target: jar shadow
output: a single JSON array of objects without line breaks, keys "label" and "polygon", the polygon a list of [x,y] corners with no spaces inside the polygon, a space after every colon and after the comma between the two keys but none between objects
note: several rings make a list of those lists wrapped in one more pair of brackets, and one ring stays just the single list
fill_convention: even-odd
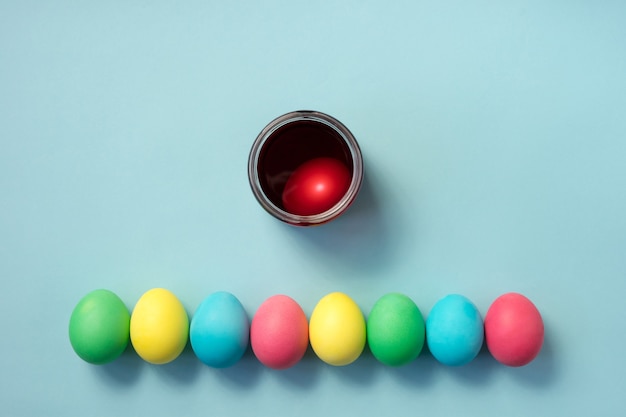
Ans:
[{"label": "jar shadow", "polygon": [[[289,240],[304,248],[298,252],[303,254],[308,259],[315,259],[317,264],[321,259],[333,267],[341,266],[346,268],[350,271],[358,271],[360,276],[379,276],[379,272],[392,262],[393,253],[391,244],[398,236],[393,236],[383,209],[383,205],[377,192],[384,185],[375,183],[375,173],[367,172],[364,177],[361,189],[357,198],[350,208],[340,217],[323,225],[312,227],[295,227],[285,225],[284,230],[289,236]],[[311,256],[311,251],[315,251],[317,256]],[[401,224],[396,218],[395,223]]]}]

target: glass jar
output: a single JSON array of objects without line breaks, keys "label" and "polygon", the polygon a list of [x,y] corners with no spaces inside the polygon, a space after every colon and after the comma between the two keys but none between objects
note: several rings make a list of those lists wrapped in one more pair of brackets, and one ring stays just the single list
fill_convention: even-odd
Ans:
[{"label": "glass jar", "polygon": [[[338,120],[324,113],[304,110],[287,113],[273,120],[261,131],[254,142],[249,156],[248,169],[249,182],[256,198],[263,208],[276,218],[291,225],[302,226],[320,225],[330,221],[343,214],[356,198],[363,180],[363,161],[361,152],[357,142],[351,132]],[[322,212],[309,215],[294,214],[285,209],[282,196],[286,183],[295,170],[306,162],[318,158],[333,158],[344,164],[350,174],[350,183],[345,193],[332,207]]]}]

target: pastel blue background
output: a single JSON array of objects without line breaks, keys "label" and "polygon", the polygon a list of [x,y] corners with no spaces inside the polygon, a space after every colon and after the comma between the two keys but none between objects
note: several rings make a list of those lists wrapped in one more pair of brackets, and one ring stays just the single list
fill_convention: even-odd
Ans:
[{"label": "pastel blue background", "polygon": [[[0,416],[144,415],[233,416],[429,415],[522,416],[535,415],[622,416],[626,407],[626,214],[626,2],[616,1],[237,1],[53,1],[0,1],[0,329]],[[94,288],[111,288],[131,309],[141,294],[153,287],[167,287],[181,299],[190,314],[214,290],[232,291],[251,315],[268,296],[283,292],[298,300],[308,314],[325,293],[344,290],[367,312],[385,292],[401,291],[413,298],[426,316],[435,301],[449,293],[460,293],[473,300],[483,315],[497,295],[518,290],[533,300],[545,317],[546,345],[534,363],[518,370],[499,365],[485,352],[464,368],[445,368],[426,352],[406,368],[384,368],[368,353],[346,368],[332,368],[310,354],[297,366],[281,373],[263,368],[249,352],[233,369],[213,370],[201,364],[189,349],[175,362],[161,367],[144,364],[131,349],[111,365],[99,367],[84,363],[73,353],[67,337],[68,318],[79,299]],[[278,222],[262,210],[250,192],[246,172],[248,152],[256,135],[273,117],[301,108],[325,111],[345,123],[357,137],[365,157],[366,184],[354,206],[340,220],[316,229],[297,229]]]}]

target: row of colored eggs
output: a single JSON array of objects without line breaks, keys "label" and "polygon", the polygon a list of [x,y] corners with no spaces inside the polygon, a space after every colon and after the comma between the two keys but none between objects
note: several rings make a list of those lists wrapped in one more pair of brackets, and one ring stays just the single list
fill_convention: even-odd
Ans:
[{"label": "row of colored eggs", "polygon": [[250,320],[240,301],[231,293],[222,291],[211,294],[201,303],[190,321],[182,304],[176,296],[166,289],[156,288],[148,291],[138,300],[131,315],[121,299],[113,292],[103,289],[92,291],[80,300],[70,317],[69,330],[70,343],[78,356],[89,363],[102,364],[113,361],[126,349],[129,340],[138,355],[148,363],[163,364],[173,361],[180,355],[189,340],[194,353],[206,365],[217,368],[231,367],[242,357],[249,344],[260,362],[273,369],[286,369],[298,363],[310,345],[317,356],[329,365],[342,366],[354,362],[362,353],[367,343],[373,355],[382,363],[391,366],[405,365],[418,357],[426,343],[433,356],[441,363],[453,366],[466,364],[476,357],[485,341],[489,351],[496,360],[507,366],[524,366],[538,355],[543,343],[544,327],[540,313],[529,299],[519,293],[507,293],[497,298],[488,309],[484,321],[473,303],[462,295],[454,294],[442,298],[433,306],[426,321],[415,303],[405,295],[397,293],[386,294],[375,303],[366,320],[357,304],[346,294],[338,292],[328,294],[317,303],[309,319],[296,301],[285,295],[275,295],[264,301]]}]

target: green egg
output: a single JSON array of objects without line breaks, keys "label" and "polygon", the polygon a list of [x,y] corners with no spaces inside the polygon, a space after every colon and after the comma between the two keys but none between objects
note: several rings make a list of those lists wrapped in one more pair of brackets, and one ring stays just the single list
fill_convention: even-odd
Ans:
[{"label": "green egg", "polygon": [[69,324],[69,336],[72,347],[78,356],[87,362],[94,364],[103,364],[111,362],[121,355],[129,343],[130,313],[120,298],[110,290],[100,289],[89,293],[82,298],[73,310]]},{"label": "green egg", "polygon": [[414,360],[422,351],[425,339],[425,323],[422,315],[416,304],[407,296],[397,293],[389,293],[380,298],[371,309],[367,322],[367,342],[372,353],[381,363],[391,366],[402,366]]}]

